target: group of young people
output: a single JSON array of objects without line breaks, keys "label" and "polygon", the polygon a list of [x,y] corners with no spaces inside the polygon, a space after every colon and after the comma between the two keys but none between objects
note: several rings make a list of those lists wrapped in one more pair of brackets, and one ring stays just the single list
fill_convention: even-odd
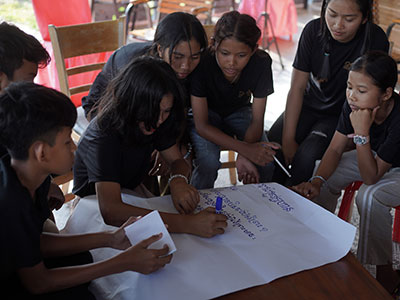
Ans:
[{"label": "group of young people", "polygon": [[[263,125],[267,96],[273,93],[272,60],[266,52],[257,48],[261,33],[253,18],[235,11],[226,13],[218,20],[209,45],[203,26],[194,16],[184,13],[173,13],[165,17],[157,27],[153,42],[127,44],[114,53],[96,79],[88,96],[82,98],[82,105],[90,122],[76,147],[70,136],[76,117],[76,110],[67,97],[56,91],[32,83],[38,67],[46,65],[49,59],[41,45],[33,37],[6,23],[0,24],[0,144],[6,149],[0,163],[1,238],[6,242],[1,248],[1,258],[8,287],[24,295],[53,298],[84,294],[90,300],[92,296],[87,290],[87,282],[98,277],[128,270],[146,273],[155,271],[169,263],[172,257],[165,255],[169,249],[151,250],[146,248],[161,236],[153,236],[136,245],[130,245],[122,228],[150,211],[123,203],[121,196],[122,191],[143,197],[153,196],[142,183],[147,174],[160,174],[163,165],[167,165],[171,197],[178,214],[160,213],[170,231],[208,237],[223,233],[227,225],[227,218],[210,207],[194,214],[199,199],[198,189],[212,188],[217,176],[221,148],[238,152],[236,163],[239,179],[246,183],[278,181],[333,212],[341,190],[356,179],[364,181],[356,200],[361,218],[358,257],[363,264],[387,265],[391,263],[390,227],[391,223],[390,208],[400,205],[398,195],[400,137],[396,129],[400,115],[398,95],[394,91],[397,80],[397,65],[387,54],[388,42],[384,32],[371,21],[371,0],[327,0],[322,3],[321,18],[309,22],[303,30],[293,66],[292,79],[285,111],[266,135]],[[74,172],[74,193],[81,197],[96,194],[104,221],[108,224],[121,227],[112,232],[73,236],[46,232],[42,228],[51,213],[48,202],[52,174],[63,174],[72,168]],[[107,261],[92,263],[88,250],[99,247],[113,247],[124,251]],[[292,174],[290,181],[274,164],[274,155],[286,165]],[[155,151],[159,157],[153,167],[153,155]],[[3,38],[12,29],[12,38]],[[10,45],[15,40],[21,44]]]}]

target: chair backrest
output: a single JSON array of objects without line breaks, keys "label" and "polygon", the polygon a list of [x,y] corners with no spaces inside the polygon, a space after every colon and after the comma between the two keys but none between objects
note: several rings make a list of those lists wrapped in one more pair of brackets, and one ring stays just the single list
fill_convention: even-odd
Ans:
[{"label": "chair backrest", "polygon": [[70,0],[66,1],[62,0],[32,0],[32,4],[39,29],[44,41],[50,41],[50,38],[47,25],[52,24],[56,26],[63,26],[91,22],[91,9],[87,0]]},{"label": "chair backrest", "polygon": [[[100,71],[105,64],[106,60],[99,62],[97,58],[93,60],[88,55],[114,51],[125,44],[126,39],[125,28],[125,17],[122,17],[117,20],[87,23],[83,24],[57,27],[53,25],[49,25],[49,32],[55,57],[60,86],[60,90],[65,94],[70,97],[75,94],[81,93],[89,90],[91,86],[92,82],[78,86],[70,87],[68,77],[70,76],[93,71]],[[69,68],[64,59],[82,56],[82,61],[81,65]]]},{"label": "chair backrest", "polygon": [[180,11],[181,12],[194,13],[192,12],[196,9],[203,8],[208,11],[211,11],[213,4],[213,0],[160,0],[158,5],[160,5],[158,9],[160,14],[168,14],[174,12]]}]

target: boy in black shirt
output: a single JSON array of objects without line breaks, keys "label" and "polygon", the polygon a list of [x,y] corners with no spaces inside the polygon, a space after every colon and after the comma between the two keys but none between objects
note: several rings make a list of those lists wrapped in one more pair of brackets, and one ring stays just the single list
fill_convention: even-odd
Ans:
[{"label": "boy in black shirt", "polygon": [[[149,245],[160,238],[160,235],[153,236],[132,247],[122,228],[115,231],[72,236],[42,232],[43,224],[50,214],[47,199],[50,181],[49,174],[54,173],[64,174],[71,169],[74,159],[75,145],[71,138],[71,131],[76,119],[76,109],[70,100],[60,92],[27,82],[12,83],[0,97],[0,141],[7,149],[9,154],[2,157],[0,163],[0,229],[1,251],[0,256],[2,271],[0,281],[4,284],[3,293],[18,299],[30,297],[34,294],[40,294],[40,299],[94,299],[83,284],[93,279],[110,274],[131,270],[143,273],[150,273],[162,267],[171,260],[171,256],[160,257],[168,253],[167,246],[159,250],[147,250]],[[127,250],[106,261],[66,268],[62,267],[49,268],[54,262],[47,262],[46,258],[68,256],[100,247],[110,247]],[[61,257],[57,265],[66,265]],[[124,224],[132,223],[132,218]]]}]

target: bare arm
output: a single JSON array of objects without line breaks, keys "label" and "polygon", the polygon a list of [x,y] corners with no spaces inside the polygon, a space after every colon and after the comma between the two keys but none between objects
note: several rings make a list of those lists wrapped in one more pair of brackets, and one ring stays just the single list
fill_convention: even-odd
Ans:
[{"label": "bare arm", "polygon": [[156,235],[144,240],[136,245],[130,247],[125,251],[109,259],[91,264],[51,269],[47,269],[43,262],[31,267],[19,269],[18,273],[24,286],[33,294],[40,294],[63,289],[75,286],[103,276],[130,270],[146,274],[153,272],[164,266],[171,261],[172,255],[164,256],[169,252],[167,247],[157,250],[146,248],[162,237],[160,235]]},{"label": "bare arm", "polygon": [[267,99],[266,97],[264,98],[255,98],[253,99],[252,108],[252,119],[250,124],[247,130],[245,135],[244,140],[245,141],[249,143],[254,143],[260,141],[264,128],[264,118],[266,106]]},{"label": "bare arm", "polygon": [[[359,170],[364,183],[368,185],[372,185],[379,181],[386,172],[391,168],[391,164],[387,163],[377,156],[375,158],[371,149],[370,142],[364,145],[356,145],[357,157]],[[360,109],[356,111],[352,111],[350,115],[350,119],[356,135],[368,136],[369,134],[370,128],[375,119],[378,108],[377,106],[375,109]]]},{"label": "bare arm", "polygon": [[287,97],[287,101],[284,116],[284,121],[282,137],[282,150],[287,164],[290,164],[297,150],[298,146],[295,140],[297,126],[303,103],[303,98],[304,92],[306,88],[309,77],[309,73],[298,70],[293,68],[291,80],[291,84],[289,92]]},{"label": "bare arm", "polygon": [[[205,209],[205,210],[193,215],[176,214],[161,212],[159,212],[164,222],[168,225],[169,232],[194,234],[204,237],[211,237],[215,235],[224,233],[224,229],[227,225],[225,216],[220,214],[215,214],[215,211]],[[121,189],[119,184],[114,182],[96,182],[96,193],[98,198],[100,210],[105,222],[110,225],[118,226],[122,224],[131,216],[141,216],[151,212],[150,210],[141,208],[123,203],[121,196]]]},{"label": "bare arm", "polygon": [[[340,161],[342,155],[346,147],[348,140],[346,136],[336,131],[328,148],[325,153],[315,174],[315,176],[321,176],[326,180],[333,174],[337,167]],[[321,179],[317,178],[310,182],[302,183],[292,188],[305,197],[312,199],[318,196],[320,192],[321,185],[324,183]]]},{"label": "bare arm", "polygon": [[217,128],[209,124],[208,119],[208,107],[206,98],[200,98],[192,95],[192,106],[194,119],[197,132],[204,138],[226,149],[230,149],[235,151],[252,161],[252,162],[263,166],[270,162],[270,148],[264,146],[260,143],[249,143],[235,139],[226,134]]},{"label": "bare arm", "polygon": [[[198,191],[192,186],[187,183],[184,178],[180,177],[176,177],[170,181],[171,196],[175,207],[179,213],[192,213],[195,209],[200,199]],[[175,143],[175,145],[161,152],[161,154],[166,161],[170,164],[171,168],[171,176],[178,174],[184,175],[188,179],[190,174],[191,169],[188,163],[183,158],[179,150],[179,148]]]}]

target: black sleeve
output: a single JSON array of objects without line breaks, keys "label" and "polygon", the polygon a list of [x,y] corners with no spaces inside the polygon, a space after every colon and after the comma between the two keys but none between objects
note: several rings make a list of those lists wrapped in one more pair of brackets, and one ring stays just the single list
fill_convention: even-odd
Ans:
[{"label": "black sleeve", "polygon": [[263,98],[273,93],[274,92],[273,83],[273,77],[271,65],[272,65],[272,60],[268,54],[267,55],[267,56],[262,55],[264,56],[261,58],[260,66],[262,66],[262,70],[260,76],[256,79],[257,83],[255,88],[253,92],[253,96],[256,98]]},{"label": "black sleeve", "polygon": [[[82,98],[82,106],[85,112],[85,116],[87,117],[89,113],[94,106],[100,99],[102,95],[106,89],[108,84],[119,72],[121,70],[128,65],[131,60],[139,56],[144,54],[148,51],[150,47],[150,43],[131,43],[124,46],[117,50],[112,54],[103,68],[103,69],[98,75],[92,85],[90,91],[88,95]],[[92,112],[92,118],[97,114],[95,107]]]},{"label": "black sleeve", "polygon": [[206,88],[206,77],[205,79],[206,66],[205,68],[206,60],[205,62],[206,57],[203,57],[196,69],[193,71],[191,79],[191,83],[190,87],[191,89],[191,95],[198,97],[207,97]]},{"label": "black sleeve", "polygon": [[350,117],[351,109],[347,102],[348,101],[346,101],[343,106],[343,107],[337,126],[336,130],[344,135],[346,135],[354,133],[354,130],[351,124]]},{"label": "black sleeve", "polygon": [[[82,98],[82,106],[84,110],[86,118],[89,113],[96,103],[98,103],[103,93],[106,89],[108,84],[113,77],[114,70],[117,68],[114,64],[115,64],[115,58],[119,50],[118,50],[112,54],[100,73],[98,75],[93,83],[91,87],[88,95]],[[93,113],[92,118],[96,115],[96,109],[94,109],[92,113]]]},{"label": "black sleeve", "polygon": [[88,179],[89,183],[94,183],[104,181],[116,182],[121,183],[121,169],[120,171],[122,154],[121,142],[114,136],[108,135],[110,136],[104,136],[91,140],[85,152],[85,163],[87,170]]},{"label": "black sleeve", "polygon": [[306,72],[312,72],[312,51],[314,42],[317,38],[318,30],[316,22],[319,22],[319,18],[318,20],[314,20],[309,22],[304,28],[299,39],[298,46],[295,58],[293,63],[293,67],[301,71]]},{"label": "black sleeve", "polygon": [[370,50],[379,50],[388,53],[389,47],[389,42],[387,38],[386,34],[382,29],[382,28],[375,24],[371,24],[371,34],[370,38],[371,42],[370,46]]}]

